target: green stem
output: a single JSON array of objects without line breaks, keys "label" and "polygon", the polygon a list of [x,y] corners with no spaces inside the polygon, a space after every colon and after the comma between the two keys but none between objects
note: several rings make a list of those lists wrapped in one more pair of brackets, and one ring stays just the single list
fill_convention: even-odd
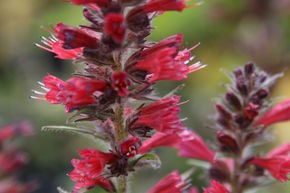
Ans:
[{"label": "green stem", "polygon": [[117,193],[127,193],[127,176],[122,175],[124,176],[119,176],[117,179]]},{"label": "green stem", "polygon": [[[115,109],[115,121],[114,119],[115,132],[116,144],[119,145],[122,141],[128,137],[128,133],[126,132],[124,120],[124,108],[122,104],[120,102],[117,107]],[[117,193],[126,193],[128,192],[127,185],[127,180],[128,182],[127,176],[122,175],[117,178]]]}]

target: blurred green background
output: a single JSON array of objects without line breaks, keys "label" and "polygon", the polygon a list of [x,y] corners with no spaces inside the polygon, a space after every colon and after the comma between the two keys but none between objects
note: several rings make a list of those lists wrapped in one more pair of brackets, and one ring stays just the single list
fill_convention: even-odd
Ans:
[{"label": "blurred green background", "polygon": [[[185,82],[187,87],[181,92],[184,100],[191,99],[188,104],[182,106],[182,117],[187,117],[186,125],[209,140],[214,138],[212,132],[205,127],[210,117],[214,113],[213,101],[225,91],[222,86],[227,80],[221,69],[231,70],[238,65],[242,65],[249,61],[253,61],[270,73],[285,71],[284,79],[279,80],[273,90],[274,96],[290,97],[290,73],[288,68],[290,64],[290,0],[205,0],[202,6],[186,10],[182,13],[166,13],[156,19],[153,23],[156,28],[150,38],[156,41],[173,34],[180,33],[184,35],[184,46],[189,47],[201,41],[201,46],[193,52],[197,58],[209,66],[205,69],[191,74]],[[56,192],[56,186],[60,185],[69,190],[73,187],[67,175],[72,169],[70,162],[72,157],[77,157],[77,152],[84,147],[91,147],[95,145],[78,136],[69,134],[40,132],[40,127],[44,125],[64,125],[67,117],[64,113],[63,106],[50,105],[46,102],[37,101],[29,99],[32,89],[37,88],[36,82],[40,80],[48,73],[67,79],[73,71],[76,65],[53,58],[53,54],[44,51],[34,46],[32,42],[39,42],[41,35],[47,36],[47,32],[40,29],[40,26],[54,25],[59,22],[74,25],[86,22],[81,17],[81,7],[73,6],[60,0],[11,0],[0,2],[1,25],[0,42],[0,125],[24,119],[30,120],[37,130],[37,135],[24,140],[23,150],[29,152],[31,161],[21,174],[22,179],[35,177],[42,183],[38,193],[49,193]],[[163,164],[161,169],[156,170],[148,169],[136,173],[132,183],[134,193],[140,193],[145,192],[163,176],[177,168],[182,172],[190,168],[185,159],[175,157],[175,150],[165,149],[158,149]],[[290,123],[276,125],[272,130],[275,134],[276,142],[273,146],[290,140]],[[290,192],[290,183],[286,184],[275,184],[260,191],[261,192]],[[206,185],[203,172],[197,169],[192,183],[201,187]],[[180,83],[167,82],[157,85],[160,94],[164,94]]]}]

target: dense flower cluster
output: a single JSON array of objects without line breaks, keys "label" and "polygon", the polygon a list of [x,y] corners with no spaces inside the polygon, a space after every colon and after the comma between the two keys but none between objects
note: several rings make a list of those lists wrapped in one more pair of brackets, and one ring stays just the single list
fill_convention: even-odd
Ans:
[{"label": "dense flower cluster", "polygon": [[[281,77],[281,74],[272,76],[257,68],[254,64],[250,62],[244,66],[244,69],[236,68],[231,76],[232,80],[232,84],[227,86],[227,92],[220,101],[216,102],[216,110],[215,125],[211,126],[216,130],[217,136],[218,149],[211,150],[199,136],[194,134],[194,140],[183,140],[181,148],[175,145],[172,147],[177,147],[180,156],[204,161],[209,163],[208,174],[211,180],[211,187],[204,191],[208,193],[236,192],[241,193],[246,189],[258,186],[260,182],[268,177],[267,171],[273,177],[282,182],[289,180],[290,168],[290,143],[284,144],[276,148],[263,157],[257,154],[250,154],[253,145],[257,145],[265,141],[265,135],[267,135],[267,127],[275,123],[290,120],[290,115],[289,100],[283,101],[269,110],[270,103],[268,97],[271,87],[277,78]],[[221,183],[229,185],[229,190],[222,186]],[[219,152],[219,155],[213,151]]]},{"label": "dense flower cluster", "polygon": [[28,162],[28,158],[26,154],[20,151],[13,142],[12,139],[18,136],[31,136],[34,132],[30,124],[26,122],[22,122],[18,124],[13,124],[5,126],[0,129],[0,144],[1,148],[0,155],[0,172],[1,176],[0,185],[0,193],[26,193],[33,192],[37,187],[37,183],[34,181],[23,183],[17,180],[16,175],[19,170]]},{"label": "dense flower cluster", "polygon": [[[173,94],[161,98],[155,95],[153,85],[157,82],[163,80],[170,80],[177,81],[185,79],[191,73],[205,67],[199,62],[190,64],[193,59],[191,52],[197,45],[189,49],[180,50],[182,41],[182,34],[172,35],[156,43],[150,42],[146,39],[151,32],[151,20],[165,11],[181,11],[186,8],[195,6],[197,4],[186,4],[186,0],[67,0],[72,4],[84,6],[83,14],[89,24],[76,27],[69,26],[59,22],[51,31],[51,36],[47,38],[43,37],[41,42],[45,45],[35,44],[39,47],[55,54],[56,58],[82,63],[86,65],[83,71],[76,73],[74,77],[64,81],[52,75],[47,75],[39,84],[43,91],[32,91],[39,96],[33,98],[47,101],[52,104],[64,104],[66,113],[76,112],[70,120],[74,122],[88,121],[94,124],[96,128],[84,128],[62,127],[71,131],[91,135],[102,140],[108,147],[105,152],[94,148],[88,148],[79,152],[81,159],[72,159],[73,170],[69,175],[71,180],[75,182],[74,192],[93,188],[97,186],[102,187],[109,192],[127,192],[127,176],[138,168],[148,165],[156,167],[160,165],[158,156],[150,152],[154,147],[167,146],[179,149],[181,155],[186,154],[190,150],[182,149],[182,142],[195,138],[194,134],[187,130],[178,116],[179,112],[180,97]],[[170,185],[170,189],[164,192],[188,191],[188,183],[182,183],[177,173],[172,173],[180,181]],[[149,192],[161,192],[156,187]]]}]

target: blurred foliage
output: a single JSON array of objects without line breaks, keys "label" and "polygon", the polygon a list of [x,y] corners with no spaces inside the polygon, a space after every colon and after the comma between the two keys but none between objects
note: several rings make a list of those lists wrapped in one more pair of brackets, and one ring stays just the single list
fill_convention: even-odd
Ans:
[{"label": "blurred foliage", "polygon": [[[275,96],[290,97],[289,83],[290,75],[288,68],[290,61],[290,0],[204,0],[204,5],[186,10],[182,13],[166,13],[157,18],[153,23],[156,28],[150,38],[156,41],[173,34],[180,33],[184,35],[184,46],[189,47],[201,41],[201,46],[194,51],[198,60],[202,60],[208,67],[191,75],[185,82],[186,88],[180,93],[184,100],[190,99],[189,103],[182,106],[182,117],[189,117],[185,123],[188,127],[192,128],[210,141],[213,137],[212,132],[206,126],[213,112],[212,101],[224,91],[222,86],[227,80],[221,69],[231,70],[236,66],[244,64],[249,60],[253,61],[271,73],[285,71],[285,77],[279,81],[273,91]],[[39,42],[41,34],[45,36],[49,33],[39,27],[54,25],[59,22],[74,25],[86,22],[81,17],[81,8],[59,0],[12,0],[0,2],[1,24],[0,43],[0,125],[25,118],[33,122],[39,133],[25,142],[23,148],[31,154],[31,164],[26,168],[23,177],[35,176],[42,182],[42,188],[37,192],[46,193],[56,192],[56,186],[60,185],[67,189],[71,189],[72,184],[66,175],[72,169],[70,163],[71,158],[77,156],[77,151],[86,146],[94,147],[94,144],[75,135],[40,132],[40,126],[45,125],[64,125],[67,117],[64,113],[63,106],[51,106],[45,102],[29,100],[30,89],[37,87],[36,82],[48,73],[66,78],[72,73],[75,65],[55,59],[53,55],[35,47],[32,42]],[[176,158],[175,151],[168,149],[158,149],[163,164],[161,169],[153,171],[149,169],[137,172],[132,180],[133,192],[145,192],[163,176],[176,168],[182,172],[187,170],[189,166],[184,158]],[[290,137],[289,122],[273,128],[277,138],[276,144],[289,141]],[[265,188],[259,192],[289,192],[290,188],[289,184],[277,184]],[[192,184],[202,187],[208,183],[203,180],[204,172],[197,168]],[[157,85],[160,93],[164,94],[175,87],[176,83],[163,82]]]}]

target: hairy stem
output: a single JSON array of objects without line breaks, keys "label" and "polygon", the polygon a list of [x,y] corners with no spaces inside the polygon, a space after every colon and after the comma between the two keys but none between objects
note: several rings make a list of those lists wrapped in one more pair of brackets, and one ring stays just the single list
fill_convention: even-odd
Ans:
[{"label": "hairy stem", "polygon": [[[114,119],[115,132],[116,144],[119,145],[122,141],[128,137],[128,132],[127,134],[124,122],[124,107],[121,102],[119,103],[118,103],[116,108],[115,109],[115,121]],[[117,193],[126,193],[128,192],[127,187],[127,180],[128,182],[127,176],[122,175],[118,177],[117,178]]]},{"label": "hairy stem", "polygon": [[117,193],[125,193],[129,192],[127,190],[127,176],[119,176],[117,179]]}]

